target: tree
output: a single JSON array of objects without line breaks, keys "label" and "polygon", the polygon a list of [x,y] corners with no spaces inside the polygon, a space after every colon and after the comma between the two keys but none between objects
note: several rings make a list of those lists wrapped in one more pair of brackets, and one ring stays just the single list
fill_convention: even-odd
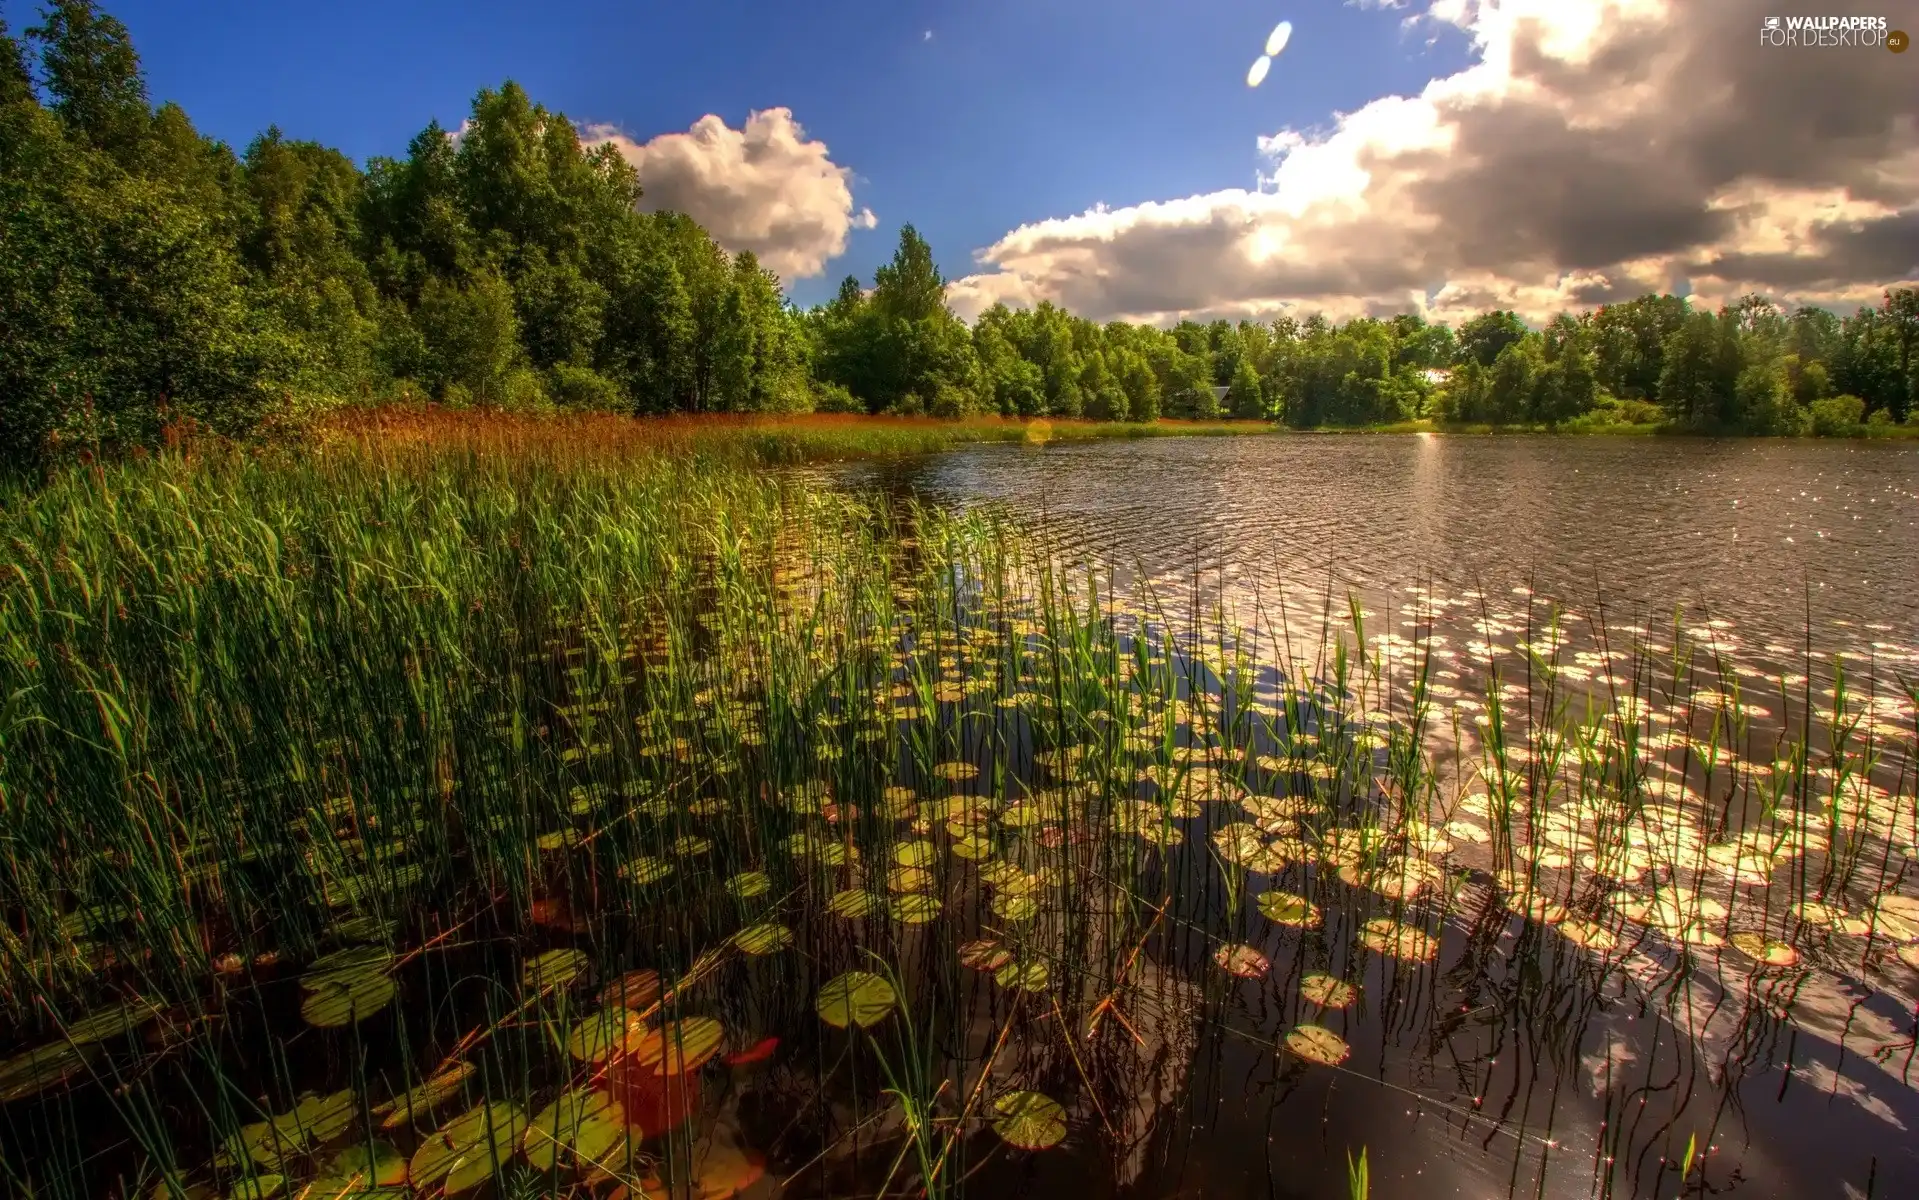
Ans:
[{"label": "tree", "polygon": [[1457,334],[1457,352],[1461,361],[1471,359],[1483,367],[1491,367],[1504,349],[1522,338],[1527,331],[1525,325],[1515,313],[1505,310],[1495,310],[1470,319],[1463,324]]},{"label": "tree", "polygon": [[0,16],[0,106],[32,101],[34,97],[32,79],[27,67],[23,47],[11,35],[4,18]]},{"label": "tree", "polygon": [[1718,332],[1716,319],[1709,313],[1693,313],[1668,337],[1662,353],[1662,367],[1658,385],[1659,402],[1675,424],[1694,429],[1711,428],[1717,421],[1722,407],[1718,391]]},{"label": "tree", "polygon": [[89,0],[50,0],[41,24],[27,31],[40,43],[43,75],[53,110],[72,133],[87,144],[112,154],[124,165],[132,165],[149,126],[151,115],[139,61],[125,26]]},{"label": "tree", "polygon": [[1919,381],[1915,381],[1913,355],[1914,344],[1919,341],[1919,287],[1902,287],[1886,291],[1881,310],[1892,340],[1897,349],[1898,379],[1904,386],[1894,392],[1895,403],[1889,407],[1894,419],[1904,421],[1913,409],[1915,398],[1919,393]]},{"label": "tree", "polygon": [[1234,417],[1245,419],[1257,419],[1265,416],[1264,399],[1259,376],[1250,360],[1242,357],[1239,361],[1229,385],[1228,399],[1230,411]]}]

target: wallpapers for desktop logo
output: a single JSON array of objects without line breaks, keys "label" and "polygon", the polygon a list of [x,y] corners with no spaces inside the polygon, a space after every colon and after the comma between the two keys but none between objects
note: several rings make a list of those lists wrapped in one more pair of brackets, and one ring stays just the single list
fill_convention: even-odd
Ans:
[{"label": "wallpapers for desktop logo", "polygon": [[1907,38],[1903,32],[1891,29],[1889,20],[1883,16],[1773,16],[1764,18],[1761,31],[1761,45],[1772,47],[1845,48],[1876,48],[1885,46],[1898,53],[1905,48]]}]

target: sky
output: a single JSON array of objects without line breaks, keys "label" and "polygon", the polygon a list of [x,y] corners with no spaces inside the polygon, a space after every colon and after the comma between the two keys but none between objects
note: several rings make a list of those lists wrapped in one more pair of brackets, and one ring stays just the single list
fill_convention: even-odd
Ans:
[{"label": "sky", "polygon": [[[1440,320],[1499,305],[1540,321],[1553,312],[1675,287],[1711,301],[1753,291],[1844,308],[1919,272],[1919,51],[1761,45],[1762,19],[1775,13],[1910,14],[1891,25],[1919,31],[1916,0],[1185,0],[714,0],[669,4],[599,0],[334,0],[326,6],[231,0],[105,0],[133,32],[155,101],[178,100],[204,131],[240,147],[268,124],[364,158],[399,154],[430,118],[457,129],[476,91],[512,78],[595,140],[614,140],[639,169],[649,205],[688,210],[731,249],[755,249],[803,305],[827,299],[847,273],[869,282],[909,221],[929,240],[963,317],[991,304],[1053,301],[1094,319],[1260,318],[1319,310],[1336,317],[1414,309]],[[1278,20],[1294,31],[1263,83],[1249,88],[1246,73]],[[30,0],[0,0],[14,27],[31,23]]]}]

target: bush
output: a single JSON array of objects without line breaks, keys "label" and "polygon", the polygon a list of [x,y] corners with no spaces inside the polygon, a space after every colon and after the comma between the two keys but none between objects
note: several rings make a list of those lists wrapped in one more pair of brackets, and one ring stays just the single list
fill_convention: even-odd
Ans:
[{"label": "bush", "polygon": [[1892,429],[1896,423],[1889,409],[1880,408],[1875,410],[1869,414],[1865,422],[1866,431],[1871,435],[1882,436]]},{"label": "bush", "polygon": [[1841,395],[1816,401],[1810,407],[1812,433],[1816,436],[1850,436],[1858,432],[1864,418],[1864,401],[1854,395]]},{"label": "bush", "polygon": [[531,368],[519,367],[508,371],[499,385],[499,403],[501,407],[510,411],[527,411],[550,407],[550,400],[540,374]]},{"label": "bush", "polygon": [[618,384],[590,368],[561,363],[553,367],[549,377],[548,391],[555,404],[567,409],[586,411],[625,411],[631,407],[629,400]]},{"label": "bush", "polygon": [[865,407],[846,387],[837,383],[821,381],[814,386],[814,411],[824,413],[865,413]]}]

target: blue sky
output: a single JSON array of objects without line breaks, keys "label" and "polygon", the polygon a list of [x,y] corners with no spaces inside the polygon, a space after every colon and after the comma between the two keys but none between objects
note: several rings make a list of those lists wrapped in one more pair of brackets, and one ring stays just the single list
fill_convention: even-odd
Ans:
[{"label": "blue sky", "polygon": [[[397,154],[430,117],[456,127],[476,90],[512,78],[575,120],[614,123],[638,140],[685,129],[709,112],[737,129],[751,110],[783,106],[851,172],[855,202],[877,214],[877,228],[851,231],[847,251],[818,278],[791,283],[796,300],[822,300],[849,271],[869,280],[907,220],[925,233],[949,278],[970,272],[973,252],[1028,221],[1254,184],[1257,137],[1288,127],[1311,130],[1386,93],[1416,93],[1429,78],[1461,68],[1469,46],[1459,30],[1402,31],[1401,13],[1325,0],[868,0],[506,3],[499,0],[334,0],[326,4],[106,0],[133,33],[156,101],[178,100],[204,131],[240,146],[269,123],[353,155]],[[1294,37],[1263,86],[1249,90],[1243,76],[1278,20],[1293,22]],[[23,0],[0,0],[16,29],[33,19]]]}]

